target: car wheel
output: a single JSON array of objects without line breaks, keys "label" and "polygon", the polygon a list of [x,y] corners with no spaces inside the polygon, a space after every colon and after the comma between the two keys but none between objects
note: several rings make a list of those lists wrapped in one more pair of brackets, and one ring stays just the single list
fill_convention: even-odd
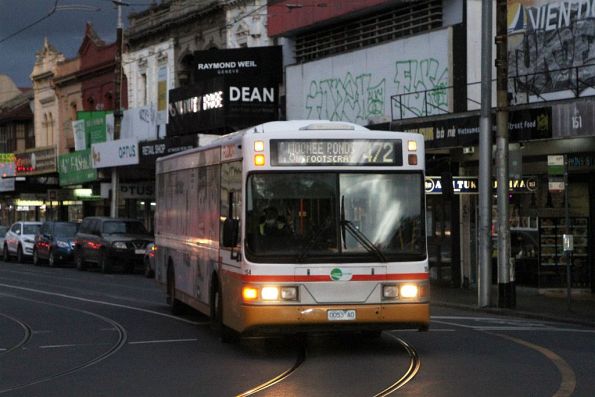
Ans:
[{"label": "car wheel", "polygon": [[55,267],[57,264],[57,262],[53,251],[50,251],[48,259],[48,265],[51,267]]},{"label": "car wheel", "polygon": [[86,265],[85,264],[84,259],[81,253],[76,253],[75,256],[75,264],[77,269],[81,271],[85,270],[86,269]]},{"label": "car wheel", "polygon": [[10,260],[10,257],[7,244],[5,244],[3,248],[3,259],[6,263],[7,262]]},{"label": "car wheel", "polygon": [[111,264],[106,252],[101,250],[99,258],[99,266],[102,272],[102,273],[107,274],[111,273]]},{"label": "car wheel", "polygon": [[24,257],[22,247],[20,244],[17,249],[17,262],[22,263],[24,262]]},{"label": "car wheel", "polygon": [[34,249],[33,252],[33,263],[35,266],[39,266],[40,264],[40,260],[38,256],[38,252],[37,249]]}]

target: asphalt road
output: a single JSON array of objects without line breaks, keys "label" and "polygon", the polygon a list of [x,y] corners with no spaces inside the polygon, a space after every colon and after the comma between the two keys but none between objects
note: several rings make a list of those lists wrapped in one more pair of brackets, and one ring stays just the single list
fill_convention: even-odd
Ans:
[{"label": "asphalt road", "polygon": [[364,396],[387,395],[438,396],[595,396],[595,330],[571,325],[493,316],[441,308],[433,308],[431,331],[423,333],[407,330],[386,332],[376,339],[358,335],[318,335],[305,338],[244,339],[235,344],[224,344],[210,331],[207,318],[192,312],[182,316],[170,316],[162,292],[153,281],[139,275],[117,274],[105,275],[94,271],[81,272],[71,268],[51,268],[0,262],[0,396],[225,396],[248,395],[271,396]]}]

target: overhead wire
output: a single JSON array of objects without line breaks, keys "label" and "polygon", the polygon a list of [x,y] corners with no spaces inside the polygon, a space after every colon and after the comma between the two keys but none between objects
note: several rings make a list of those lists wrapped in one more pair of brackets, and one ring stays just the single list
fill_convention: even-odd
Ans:
[{"label": "overhead wire", "polygon": [[50,17],[56,12],[58,5],[58,1],[60,0],[55,0],[55,2],[53,8],[45,15],[26,26],[16,31],[1,39],[0,40],[0,44],[14,37],[37,24]]}]

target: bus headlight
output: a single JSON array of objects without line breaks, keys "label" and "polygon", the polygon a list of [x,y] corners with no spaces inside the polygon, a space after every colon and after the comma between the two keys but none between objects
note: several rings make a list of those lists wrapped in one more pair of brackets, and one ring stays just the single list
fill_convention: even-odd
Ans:
[{"label": "bus headlight", "polygon": [[282,287],[281,290],[281,296],[282,300],[289,300],[296,301],[298,298],[298,291],[297,287]]},{"label": "bus headlight", "polygon": [[279,294],[279,288],[275,287],[263,287],[261,291],[261,296],[263,300],[278,300]]},{"label": "bus headlight", "polygon": [[383,288],[383,297],[386,299],[393,299],[398,297],[399,295],[399,289],[397,285],[384,285]]},{"label": "bus headlight", "polygon": [[416,298],[418,295],[418,286],[414,284],[404,284],[400,286],[400,296],[403,298]]}]

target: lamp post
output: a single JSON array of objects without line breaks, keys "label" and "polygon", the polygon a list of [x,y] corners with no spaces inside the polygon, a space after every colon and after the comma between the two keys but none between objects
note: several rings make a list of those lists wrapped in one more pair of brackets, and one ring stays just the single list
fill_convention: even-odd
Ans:
[{"label": "lamp post", "polygon": [[[114,89],[115,93],[114,104],[114,128],[113,141],[120,139],[121,120],[122,116],[121,105],[121,93],[122,71],[122,38],[123,34],[122,23],[122,6],[127,4],[120,1],[112,0],[112,3],[116,5],[118,17],[117,23],[116,46],[114,78]],[[111,196],[110,217],[118,217],[119,191],[119,177],[117,167],[112,167],[111,184]]]}]

